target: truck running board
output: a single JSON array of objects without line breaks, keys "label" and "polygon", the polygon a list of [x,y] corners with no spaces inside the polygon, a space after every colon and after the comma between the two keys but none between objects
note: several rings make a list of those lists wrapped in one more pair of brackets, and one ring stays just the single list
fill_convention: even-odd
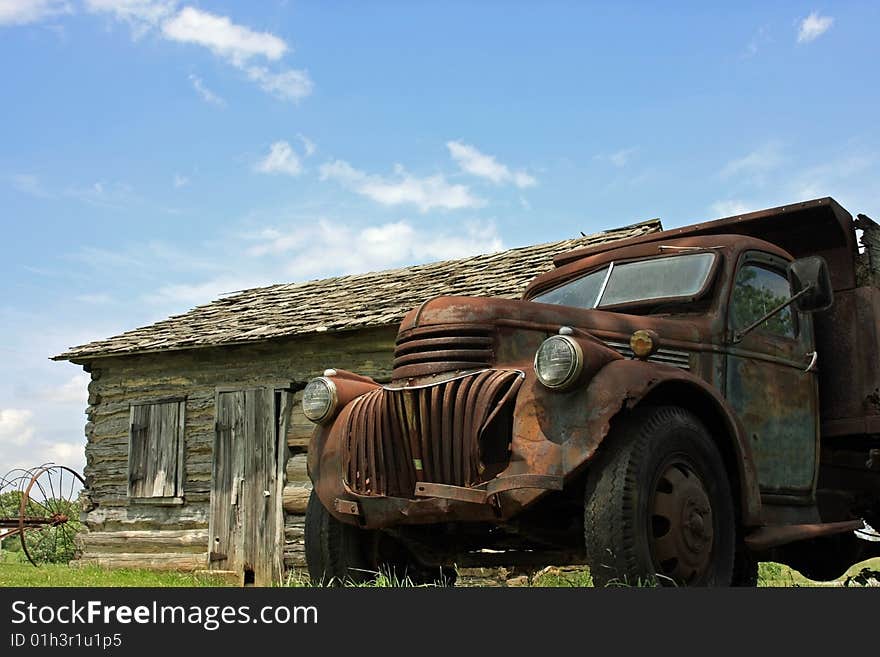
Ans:
[{"label": "truck running board", "polygon": [[764,526],[757,529],[744,538],[746,545],[750,550],[758,552],[797,541],[802,540],[827,536],[862,529],[865,523],[861,520],[853,520],[843,522],[791,525]]}]

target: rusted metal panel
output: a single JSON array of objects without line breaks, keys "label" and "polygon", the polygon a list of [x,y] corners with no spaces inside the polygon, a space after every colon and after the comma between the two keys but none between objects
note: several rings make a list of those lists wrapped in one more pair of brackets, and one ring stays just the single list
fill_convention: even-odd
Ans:
[{"label": "rusted metal panel", "polygon": [[819,357],[821,414],[823,422],[843,418],[852,418],[860,415],[862,405],[858,395],[853,394],[853,387],[862,388],[860,380],[863,376],[862,358],[858,352],[859,342],[859,334],[850,327],[857,312],[857,302],[854,290],[835,292],[834,305],[827,311],[816,315],[814,319],[816,328]]},{"label": "rusted metal panel", "polygon": [[438,327],[434,326],[405,332],[399,336],[395,350],[393,378],[397,380],[429,374],[436,374],[460,370],[488,367],[493,358],[493,340],[490,327],[483,325],[454,325]]},{"label": "rusted metal panel", "polygon": [[339,513],[341,513],[356,516],[360,515],[360,510],[357,502],[354,502],[337,498],[334,501],[334,509]]},{"label": "rusted metal panel", "polygon": [[861,520],[853,520],[834,523],[824,523],[780,526],[774,527],[764,527],[757,530],[745,538],[746,543],[753,551],[761,551],[801,540],[854,531],[863,527],[865,523]]},{"label": "rusted metal panel", "polygon": [[499,493],[519,489],[564,490],[564,477],[556,475],[532,474],[515,475],[502,476],[474,487],[465,487],[429,482],[420,482],[416,484],[415,493],[416,497],[434,497],[478,504],[485,504],[491,502],[491,498]]},{"label": "rusted metal panel", "polygon": [[570,425],[561,424],[555,421],[560,409],[552,407],[546,409],[541,430],[553,433],[561,432],[564,437],[563,470],[569,477],[577,474],[588,462],[609,432],[612,420],[623,410],[637,406],[644,398],[668,385],[680,386],[679,398],[687,396],[689,402],[702,407],[717,415],[727,434],[717,438],[730,448],[735,456],[735,465],[740,493],[740,503],[745,523],[759,522],[761,503],[757,480],[757,470],[752,448],[736,416],[718,390],[695,376],[678,368],[666,367],[661,370],[644,361],[618,360],[603,367],[577,401],[577,407],[589,409],[582,421],[578,423],[572,414],[568,414]]},{"label": "rusted metal panel", "polygon": [[728,359],[726,397],[743,426],[754,451],[760,489],[767,493],[790,493],[812,497],[816,469],[818,438],[817,406],[815,396],[815,375],[804,371],[804,364],[783,364],[762,359],[757,355],[739,350]]},{"label": "rusted metal panel", "polygon": [[816,316],[817,347],[819,354],[820,386],[820,398],[822,409],[823,434],[829,436],[876,432],[878,424],[873,418],[880,416],[880,308],[880,290],[871,286],[835,293],[835,302],[831,309]]},{"label": "rusted metal panel", "polygon": [[506,464],[484,463],[481,441],[489,439],[509,442],[509,437],[485,435],[493,419],[515,394],[524,374],[515,370],[485,370],[430,385],[411,388],[379,387],[356,399],[341,431],[344,438],[343,469],[347,486],[360,495],[412,497],[416,482],[431,482],[463,487],[473,486],[498,472]]}]

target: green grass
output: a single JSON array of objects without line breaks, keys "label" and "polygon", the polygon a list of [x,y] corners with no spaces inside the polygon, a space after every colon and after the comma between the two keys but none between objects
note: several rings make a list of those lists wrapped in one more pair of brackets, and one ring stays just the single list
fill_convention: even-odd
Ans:
[{"label": "green grass", "polygon": [[[234,584],[229,579],[204,572],[194,573],[170,572],[139,569],[108,569],[96,566],[70,566],[63,564],[47,564],[37,568],[28,563],[21,563],[4,555],[5,559],[0,559],[0,587],[20,586],[31,587],[205,587],[230,586]],[[548,568],[531,577],[520,576],[513,584],[535,587],[592,587],[593,583],[588,568]],[[846,576],[832,583],[812,581],[786,566],[775,563],[761,563],[759,570],[759,587],[793,587],[840,586]],[[382,587],[404,587],[415,586],[412,582],[380,574],[375,582],[359,586]],[[311,586],[303,572],[288,572],[283,585],[291,587]],[[880,557],[853,566],[846,575],[855,576],[865,567],[880,572]],[[644,586],[650,583],[643,583],[636,586]]]},{"label": "green grass", "polygon": [[[808,579],[795,570],[781,564],[773,562],[763,562],[759,564],[759,587],[818,587],[841,586],[850,577],[855,577],[864,569],[880,572],[880,558],[874,558],[852,566],[843,576],[832,582],[819,582]],[[584,568],[555,568],[551,567],[540,572],[523,585],[543,587],[590,587],[594,585],[588,569]],[[654,582],[640,582],[632,586],[654,586]],[[850,585],[859,585],[851,581]]]},{"label": "green grass", "polygon": [[197,587],[228,586],[228,580],[206,574],[155,571],[140,569],[122,569],[112,570],[95,566],[71,567],[64,564],[47,564],[36,568],[28,563],[0,563],[0,587],[18,586],[33,587]]},{"label": "green grass", "polygon": [[[805,577],[797,571],[781,564],[770,562],[763,562],[759,564],[759,587],[817,587],[840,586],[849,578],[857,576],[864,568],[876,572],[880,571],[880,558],[873,558],[851,566],[843,576],[831,582],[816,582]],[[850,582],[849,585],[857,586],[859,584]]]}]

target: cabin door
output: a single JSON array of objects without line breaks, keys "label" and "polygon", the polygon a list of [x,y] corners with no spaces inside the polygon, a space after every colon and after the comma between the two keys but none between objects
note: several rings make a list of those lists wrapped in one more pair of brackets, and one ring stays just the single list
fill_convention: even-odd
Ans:
[{"label": "cabin door", "polygon": [[285,393],[277,392],[270,387],[217,392],[216,401],[216,422],[209,530],[209,568],[215,570],[231,571],[238,574],[242,584],[268,586],[279,583],[282,574],[283,514],[281,510],[285,445],[281,406],[287,406]]},{"label": "cabin door", "polygon": [[[812,499],[818,470],[819,415],[817,377],[811,362],[815,353],[811,317],[787,307],[749,333],[738,343],[728,349],[726,381],[727,398],[740,419],[751,442],[761,494]],[[729,320],[732,333],[747,327],[791,296],[784,261],[769,254],[749,252],[742,259],[731,295]]]}]

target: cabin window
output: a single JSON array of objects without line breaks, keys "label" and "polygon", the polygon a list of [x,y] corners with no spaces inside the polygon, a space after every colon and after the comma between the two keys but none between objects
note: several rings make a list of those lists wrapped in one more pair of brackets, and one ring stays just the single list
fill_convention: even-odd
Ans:
[{"label": "cabin window", "polygon": [[[786,301],[790,296],[790,285],[788,279],[782,274],[760,266],[749,264],[742,267],[738,272],[732,296],[731,315],[734,330],[741,330],[759,319],[775,307]],[[789,305],[764,322],[758,329],[793,339],[796,337],[795,317]]]},{"label": "cabin window", "polygon": [[177,399],[158,402],[132,404],[130,412],[130,429],[128,475],[129,481],[129,494],[131,498],[155,500],[160,499],[172,500],[183,496],[183,436],[185,401]]}]

